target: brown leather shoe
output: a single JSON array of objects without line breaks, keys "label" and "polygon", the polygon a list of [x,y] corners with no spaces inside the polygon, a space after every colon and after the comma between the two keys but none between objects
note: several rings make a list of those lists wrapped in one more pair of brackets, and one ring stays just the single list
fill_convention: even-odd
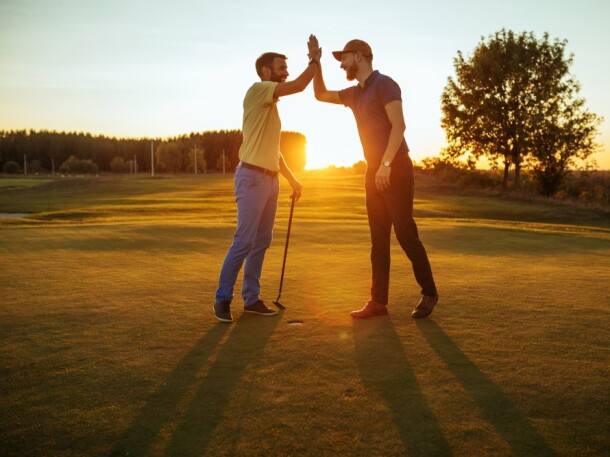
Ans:
[{"label": "brown leather shoe", "polygon": [[438,294],[433,296],[429,296],[423,295],[420,301],[412,313],[412,318],[424,318],[429,316],[432,312],[434,307],[437,303],[439,298]]},{"label": "brown leather shoe", "polygon": [[359,319],[388,314],[387,307],[388,306],[378,303],[371,299],[366,304],[361,310],[353,311],[349,314],[354,318]]}]

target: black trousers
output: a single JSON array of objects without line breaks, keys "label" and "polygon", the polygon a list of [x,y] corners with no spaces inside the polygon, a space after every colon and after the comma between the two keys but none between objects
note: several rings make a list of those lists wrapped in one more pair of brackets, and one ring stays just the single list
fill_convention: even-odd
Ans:
[{"label": "black trousers", "polygon": [[372,274],[371,298],[380,304],[388,304],[388,298],[390,271],[390,251],[391,229],[393,225],[397,240],[410,261],[412,265],[415,278],[421,289],[422,294],[432,296],[437,293],[430,265],[426,251],[419,237],[417,227],[413,215],[414,185],[413,165],[408,155],[402,155],[396,157],[392,164],[389,189],[380,192],[375,186],[375,176],[378,166],[370,166],[367,172],[365,180],[366,196],[366,204],[372,244],[371,252]]}]

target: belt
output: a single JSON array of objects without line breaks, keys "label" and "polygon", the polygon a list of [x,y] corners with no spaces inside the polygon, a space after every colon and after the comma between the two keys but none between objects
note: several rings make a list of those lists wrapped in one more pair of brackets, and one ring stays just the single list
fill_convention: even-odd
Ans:
[{"label": "belt", "polygon": [[244,162],[240,162],[240,166],[244,168],[250,169],[264,174],[273,177],[277,177],[278,173],[277,171],[272,171],[265,168],[261,167],[248,163]]}]

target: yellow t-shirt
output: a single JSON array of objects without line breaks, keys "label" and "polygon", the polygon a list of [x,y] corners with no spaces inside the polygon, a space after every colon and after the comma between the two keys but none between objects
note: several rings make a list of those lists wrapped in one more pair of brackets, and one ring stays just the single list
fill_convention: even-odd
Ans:
[{"label": "yellow t-shirt", "polygon": [[281,124],[277,108],[277,101],[272,98],[277,83],[272,81],[255,82],[246,93],[243,104],[244,111],[243,118],[243,141],[239,151],[239,160],[274,171],[279,171],[280,138]]}]

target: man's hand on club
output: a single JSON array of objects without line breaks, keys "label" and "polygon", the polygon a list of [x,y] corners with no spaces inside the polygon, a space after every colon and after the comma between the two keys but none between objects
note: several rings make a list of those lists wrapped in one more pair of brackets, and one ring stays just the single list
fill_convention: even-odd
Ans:
[{"label": "man's hand on club", "polygon": [[302,192],[302,185],[295,179],[294,181],[290,182],[290,184],[293,190],[293,192],[291,196],[292,197],[297,201],[300,199]]}]

